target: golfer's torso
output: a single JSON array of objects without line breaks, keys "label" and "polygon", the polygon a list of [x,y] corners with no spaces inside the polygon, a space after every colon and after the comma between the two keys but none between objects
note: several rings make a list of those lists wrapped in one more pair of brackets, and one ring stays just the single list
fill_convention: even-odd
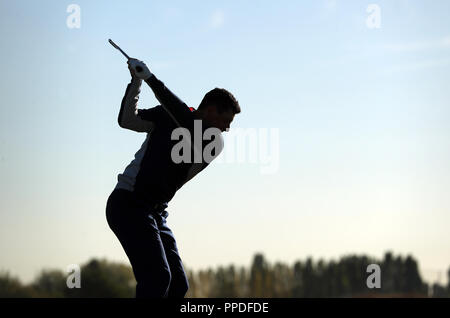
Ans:
[{"label": "golfer's torso", "polygon": [[[118,175],[118,182],[115,188],[122,188],[134,192],[136,195],[150,206],[157,203],[169,202],[173,197],[178,189],[197,174],[209,165],[202,157],[202,163],[194,163],[194,151],[191,146],[191,161],[175,163],[172,157],[172,149],[180,141],[171,139],[172,131],[178,127],[168,115],[159,121],[152,130],[147,134],[146,138],[134,159],[126,168],[124,173]],[[187,127],[193,136],[193,119],[192,126]],[[202,152],[207,143],[202,140]]]}]

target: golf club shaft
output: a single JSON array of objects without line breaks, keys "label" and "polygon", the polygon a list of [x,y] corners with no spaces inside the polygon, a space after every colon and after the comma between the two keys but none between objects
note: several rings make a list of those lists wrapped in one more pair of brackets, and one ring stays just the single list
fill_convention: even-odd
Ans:
[{"label": "golf club shaft", "polygon": [[[128,60],[130,60],[130,57],[116,44],[110,39],[109,38],[109,43],[115,48],[121,52],[127,59]],[[137,72],[141,72],[142,70],[143,69],[139,66],[137,66],[136,69]]]},{"label": "golf club shaft", "polygon": [[121,48],[110,39],[109,38],[109,43],[115,48],[118,50],[129,60],[130,58]]}]

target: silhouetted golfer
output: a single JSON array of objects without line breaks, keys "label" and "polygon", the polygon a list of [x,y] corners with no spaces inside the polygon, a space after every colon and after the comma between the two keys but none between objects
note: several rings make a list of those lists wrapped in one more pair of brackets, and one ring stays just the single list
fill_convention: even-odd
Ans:
[{"label": "silhouetted golfer", "polygon": [[[170,91],[148,68],[141,60],[129,59],[128,64],[132,78],[126,89],[121,105],[118,120],[120,127],[147,134],[145,141],[123,173],[118,175],[118,183],[107,200],[106,213],[108,224],[119,240],[129,259],[137,282],[136,297],[184,297],[189,288],[188,281],[177,247],[174,235],[166,223],[168,203],[184,184],[207,166],[209,162],[202,156],[201,160],[194,160],[196,155],[202,155],[208,144],[214,142],[224,145],[221,133],[227,130],[235,115],[240,112],[239,102],[225,89],[215,88],[205,95],[197,110],[189,107]],[[138,109],[137,105],[142,79],[150,86],[161,105],[148,109]],[[174,150],[176,145],[180,145],[180,134],[174,139],[172,134],[177,128],[186,130],[190,147],[189,154]],[[214,128],[219,133],[213,138],[203,137],[199,145],[194,139],[194,131],[201,122],[201,136],[209,128]],[[190,162],[180,161],[178,155],[191,157]],[[222,148],[218,147],[211,153],[215,159]]]}]

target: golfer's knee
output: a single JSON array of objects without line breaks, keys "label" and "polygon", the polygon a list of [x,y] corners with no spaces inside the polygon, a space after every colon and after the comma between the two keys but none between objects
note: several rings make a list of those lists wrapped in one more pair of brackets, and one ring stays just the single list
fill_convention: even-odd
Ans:
[{"label": "golfer's knee", "polygon": [[137,280],[138,289],[140,290],[139,294],[144,295],[144,294],[150,297],[166,297],[172,280],[172,276],[170,270],[166,269],[162,269],[156,273],[156,272],[149,273],[145,275],[141,276],[139,280]]},{"label": "golfer's knee", "polygon": [[173,298],[184,298],[189,289],[189,283],[187,278],[185,277],[181,277],[183,278],[173,279],[171,282],[169,293],[168,297]]},{"label": "golfer's knee", "polygon": [[181,297],[184,297],[188,291],[189,289],[189,283],[187,279],[188,278],[184,279],[181,283],[180,288],[180,293]]},{"label": "golfer's knee", "polygon": [[154,285],[158,285],[163,293],[164,294],[166,293],[169,288],[170,285],[172,280],[172,276],[170,270],[166,269],[164,269],[159,272],[154,279],[155,281],[156,279],[156,284]]}]

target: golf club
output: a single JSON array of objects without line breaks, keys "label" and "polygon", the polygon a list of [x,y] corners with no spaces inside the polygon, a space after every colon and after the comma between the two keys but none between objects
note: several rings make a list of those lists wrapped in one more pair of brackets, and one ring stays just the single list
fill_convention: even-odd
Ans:
[{"label": "golf club", "polygon": [[[130,58],[121,48],[110,39],[108,40],[111,45],[118,50],[129,60]],[[177,120],[173,114],[165,107],[163,103],[161,104],[166,111],[178,126],[181,127],[180,123]],[[142,68],[138,66],[136,69],[137,72],[141,72],[142,70]],[[150,86],[150,85],[147,81],[146,83]]]},{"label": "golf club", "polygon": [[[128,60],[130,60],[130,57],[116,44],[110,39],[108,40],[111,45],[122,53],[127,59]],[[142,68],[138,66],[136,69],[137,72],[141,72],[142,70]]]}]

